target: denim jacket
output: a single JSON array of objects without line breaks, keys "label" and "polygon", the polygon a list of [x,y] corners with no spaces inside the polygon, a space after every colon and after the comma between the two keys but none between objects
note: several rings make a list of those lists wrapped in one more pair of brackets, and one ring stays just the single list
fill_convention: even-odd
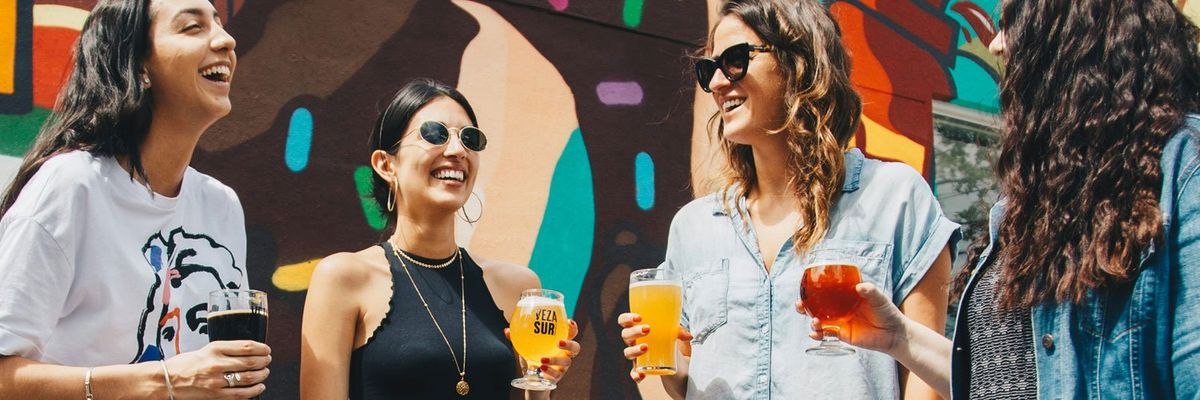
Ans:
[{"label": "denim jacket", "polygon": [[[745,199],[728,198],[728,210],[715,194],[692,201],[677,213],[671,225],[664,267],[679,272],[684,282],[682,325],[694,335],[687,387],[688,400],[840,398],[857,399],[898,399],[897,363],[885,354],[861,349],[851,356],[827,357],[806,354],[804,350],[818,344],[808,337],[810,318],[794,310],[805,265],[828,258],[849,259],[859,265],[863,280],[874,282],[899,305],[925,275],[943,248],[957,244],[960,227],[946,218],[923,177],[907,165],[866,159],[858,149],[846,152],[846,178],[841,198],[830,214],[830,225],[824,239],[810,250],[798,255],[789,239],[780,249],[759,249],[753,226],[744,216],[748,214]],[[768,250],[778,255],[769,271],[764,268],[763,255]]]},{"label": "denim jacket", "polygon": [[[1088,294],[1083,304],[1048,304],[1031,308],[1031,317],[1039,399],[1200,399],[1200,116],[1192,115],[1187,118],[1187,125],[1173,136],[1164,148],[1161,161],[1163,184],[1159,200],[1165,228],[1163,246],[1145,251],[1136,279],[1132,284],[1096,289]],[[969,368],[965,302],[974,287],[977,276],[971,276],[957,316],[952,361],[951,387],[954,399],[968,399]],[[1002,199],[991,209],[989,230],[992,241],[982,254],[978,267],[987,262],[1005,210],[1005,203]]]}]

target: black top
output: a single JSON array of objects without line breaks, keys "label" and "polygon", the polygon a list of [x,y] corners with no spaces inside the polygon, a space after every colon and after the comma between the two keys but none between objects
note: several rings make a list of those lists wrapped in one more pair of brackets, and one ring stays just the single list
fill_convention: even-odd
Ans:
[{"label": "black top", "polygon": [[[391,267],[392,277],[392,295],[388,312],[367,343],[351,353],[349,399],[507,399],[512,391],[510,381],[519,376],[519,366],[510,342],[502,333],[508,324],[501,311],[496,306],[483,278],[481,268],[461,249],[466,304],[467,350],[466,382],[470,385],[470,393],[463,398],[454,391],[460,377],[449,349],[420,300],[400,261],[392,251],[392,246],[386,242],[381,244]],[[455,262],[444,268],[435,270],[406,263],[408,270],[449,342],[460,365],[463,361],[459,263]],[[439,265],[447,260],[431,260],[404,253],[423,263]]]},{"label": "black top", "polygon": [[968,292],[967,323],[969,362],[969,398],[1005,400],[1012,399],[1037,399],[1037,378],[1032,326],[1029,308],[1006,310],[997,305],[1002,268],[989,262],[980,273],[977,284]]}]

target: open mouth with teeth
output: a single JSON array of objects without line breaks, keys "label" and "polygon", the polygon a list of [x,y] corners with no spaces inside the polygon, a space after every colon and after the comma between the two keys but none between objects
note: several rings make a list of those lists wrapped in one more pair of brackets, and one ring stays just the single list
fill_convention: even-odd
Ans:
[{"label": "open mouth with teeth", "polygon": [[446,181],[465,182],[466,174],[464,171],[455,169],[442,168],[436,170],[431,173],[431,176],[439,180]]},{"label": "open mouth with teeth", "polygon": [[745,101],[745,99],[737,98],[739,99],[731,99],[727,100],[722,104],[722,108],[725,112],[729,112],[741,106]]},{"label": "open mouth with teeth", "polygon": [[214,65],[216,66],[209,67],[200,71],[201,76],[208,80],[215,82],[229,82],[231,75],[230,67],[225,65]]}]

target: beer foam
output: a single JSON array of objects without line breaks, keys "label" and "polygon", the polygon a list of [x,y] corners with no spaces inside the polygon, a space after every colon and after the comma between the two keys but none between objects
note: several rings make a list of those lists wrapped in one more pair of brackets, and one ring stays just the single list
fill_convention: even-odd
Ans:
[{"label": "beer foam", "polygon": [[517,304],[518,308],[527,308],[551,306],[564,307],[563,302],[549,298],[534,296],[526,297],[519,300]]},{"label": "beer foam", "polygon": [[657,280],[655,281],[648,281],[632,282],[629,287],[632,288],[647,286],[671,286],[682,287],[682,282],[675,280]]},{"label": "beer foam", "polygon": [[257,314],[265,316],[268,316],[268,314],[261,310],[239,309],[235,310],[225,310],[212,312],[208,313],[206,318],[212,318],[224,316],[228,316],[240,314]]}]

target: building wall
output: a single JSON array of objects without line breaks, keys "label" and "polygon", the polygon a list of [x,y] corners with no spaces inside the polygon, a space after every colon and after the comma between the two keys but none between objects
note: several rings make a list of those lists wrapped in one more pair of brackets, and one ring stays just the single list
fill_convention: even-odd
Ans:
[{"label": "building wall", "polygon": [[[246,211],[251,285],[271,295],[272,398],[296,398],[300,320],[306,287],[314,264],[324,255],[368,247],[385,236],[380,210],[365,196],[369,181],[367,137],[384,100],[411,77],[431,77],[458,86],[472,102],[490,142],[467,214],[483,216],[477,224],[459,224],[459,242],[478,256],[527,265],[539,274],[544,286],[564,292],[585,349],[556,397],[619,399],[635,397],[640,389],[629,380],[615,318],[627,308],[626,288],[629,271],[656,266],[662,260],[669,221],[679,207],[707,190],[713,150],[703,124],[716,109],[708,95],[697,90],[686,55],[700,45],[713,21],[717,0],[650,2],[639,0],[333,1],[215,0],[238,44],[239,63],[233,96],[234,111],[204,135],[192,165],[237,189]],[[836,1],[831,3],[854,59],[853,78],[866,102],[863,127],[853,141],[873,157],[906,162],[935,182],[933,101],[987,114],[996,112],[997,60],[985,51],[994,31],[996,0]],[[50,109],[69,64],[70,47],[94,1],[0,0],[0,181],[7,182]],[[641,386],[647,398],[662,398],[661,389],[650,383]],[[1178,3],[1194,16],[1200,15],[1200,0]]]}]

